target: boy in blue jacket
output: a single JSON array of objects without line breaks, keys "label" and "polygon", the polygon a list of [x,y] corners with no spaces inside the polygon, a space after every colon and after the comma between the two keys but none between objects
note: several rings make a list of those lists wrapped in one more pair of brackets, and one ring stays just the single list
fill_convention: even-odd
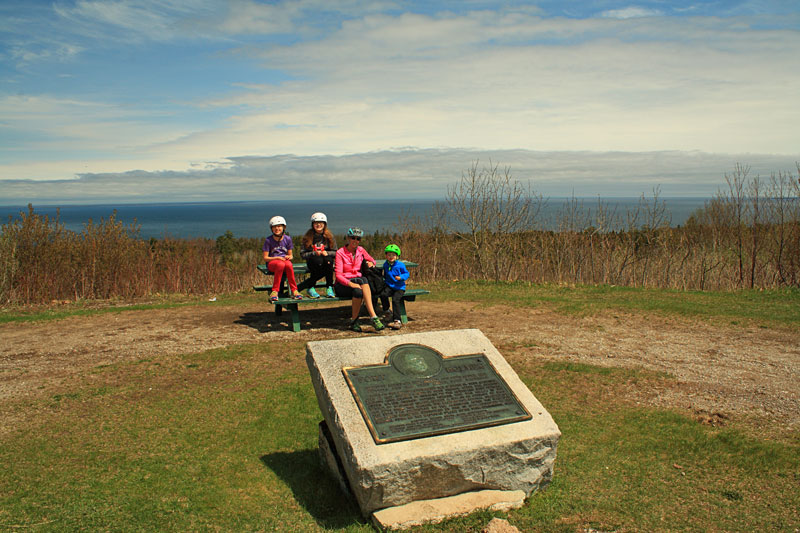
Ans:
[{"label": "boy in blue jacket", "polygon": [[385,312],[389,307],[389,296],[392,300],[392,322],[388,324],[391,329],[399,329],[402,327],[401,316],[399,309],[406,287],[406,281],[409,277],[409,273],[404,263],[399,260],[401,252],[400,248],[395,244],[390,244],[385,247],[386,260],[383,266],[384,281],[386,286],[384,291],[380,295],[382,306]]}]

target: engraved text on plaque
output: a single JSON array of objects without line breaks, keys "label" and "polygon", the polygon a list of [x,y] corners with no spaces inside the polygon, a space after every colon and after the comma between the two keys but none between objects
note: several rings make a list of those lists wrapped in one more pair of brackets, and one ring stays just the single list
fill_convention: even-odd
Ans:
[{"label": "engraved text on plaque", "polygon": [[390,351],[385,364],[343,368],[343,372],[374,440],[379,444],[424,437],[528,420],[531,416],[482,353],[444,357],[430,347],[414,344],[398,345]]}]

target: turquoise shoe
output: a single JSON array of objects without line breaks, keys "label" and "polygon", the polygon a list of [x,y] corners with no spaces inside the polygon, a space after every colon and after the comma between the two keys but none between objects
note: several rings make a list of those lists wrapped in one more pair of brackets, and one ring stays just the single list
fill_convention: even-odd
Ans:
[{"label": "turquoise shoe", "polygon": [[315,299],[320,298],[320,296],[316,290],[314,289],[316,288],[310,287],[307,292],[309,297]]},{"label": "turquoise shoe", "polygon": [[329,298],[334,298],[336,297],[334,289],[332,286],[328,286],[326,292],[326,297]]}]

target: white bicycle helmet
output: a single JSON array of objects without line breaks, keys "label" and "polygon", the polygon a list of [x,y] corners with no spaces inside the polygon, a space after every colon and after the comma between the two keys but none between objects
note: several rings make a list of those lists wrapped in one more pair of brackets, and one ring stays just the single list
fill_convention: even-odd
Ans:
[{"label": "white bicycle helmet", "polygon": [[327,223],[327,218],[325,214],[321,212],[315,212],[315,213],[311,215],[311,221],[312,223],[317,222],[322,222]]},{"label": "white bicycle helmet", "polygon": [[281,216],[273,216],[269,221],[269,227],[273,227],[277,225],[282,225],[286,226],[287,225],[285,219]]}]

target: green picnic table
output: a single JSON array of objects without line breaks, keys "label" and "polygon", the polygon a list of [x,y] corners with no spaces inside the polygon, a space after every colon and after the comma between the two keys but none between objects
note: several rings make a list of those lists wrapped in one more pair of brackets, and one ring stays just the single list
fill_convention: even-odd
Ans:
[{"label": "green picnic table", "polygon": [[[297,332],[301,330],[299,314],[299,306],[303,305],[345,301],[350,303],[351,299],[338,297],[332,298],[323,297],[316,299],[305,297],[301,300],[297,300],[290,297],[287,282],[284,275],[282,282],[278,300],[269,302],[275,305],[275,316],[281,316],[284,307],[290,311],[293,331]],[[405,301],[415,301],[416,296],[428,294],[431,292],[423,289],[407,289],[400,304],[401,323],[406,324],[408,319],[405,307]],[[304,276],[308,274],[307,264],[303,263],[293,263],[293,269],[296,275]],[[256,266],[259,271],[268,276],[274,275],[268,269],[266,264],[261,263]],[[256,291],[271,291],[273,285],[256,285],[252,287]],[[418,263],[407,261],[402,261],[409,270],[418,267]],[[376,267],[380,269],[386,260],[376,260]],[[324,286],[324,281],[317,283],[317,286]]]}]

